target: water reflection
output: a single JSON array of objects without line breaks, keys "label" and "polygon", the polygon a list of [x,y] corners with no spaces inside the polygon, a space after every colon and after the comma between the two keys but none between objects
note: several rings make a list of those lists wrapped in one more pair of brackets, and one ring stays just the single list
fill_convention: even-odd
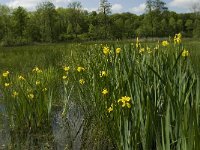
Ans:
[{"label": "water reflection", "polygon": [[5,112],[5,108],[4,106],[0,104],[0,149],[5,149],[10,142],[10,134],[8,134],[9,132],[8,122],[7,121]]},{"label": "water reflection", "polygon": [[58,112],[54,118],[55,119],[53,125],[53,133],[56,145],[56,149],[60,150],[67,149],[77,150],[81,149],[81,139],[83,131],[83,125],[82,127],[83,121],[83,113],[80,108],[75,103],[71,102],[70,101],[69,108],[66,118],[61,115],[61,111]]},{"label": "water reflection", "polygon": [[68,149],[73,150],[77,150],[81,149],[81,139],[83,131],[83,125],[82,127],[84,117],[82,112],[81,110],[75,103],[71,102],[69,105],[69,109],[66,116],[63,116],[62,113],[61,109],[59,110],[55,110],[53,113],[52,127],[53,128],[48,131],[41,131],[41,133],[34,134],[32,133],[23,133],[9,130],[8,122],[6,118],[5,109],[4,105],[0,105],[0,149],[28,149],[32,150],[39,149],[47,149],[66,150]]}]

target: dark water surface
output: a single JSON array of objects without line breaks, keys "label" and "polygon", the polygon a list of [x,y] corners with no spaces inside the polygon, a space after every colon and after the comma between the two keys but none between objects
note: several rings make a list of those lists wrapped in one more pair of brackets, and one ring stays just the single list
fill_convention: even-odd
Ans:
[{"label": "dark water surface", "polygon": [[84,116],[82,111],[75,103],[71,102],[69,105],[68,113],[67,111],[66,115],[62,115],[62,110],[54,110],[53,113],[52,125],[52,129],[53,130],[48,133],[42,134],[31,134],[27,133],[26,135],[20,136],[16,134],[11,133],[9,129],[9,127],[7,119],[5,112],[5,107],[2,105],[0,105],[0,150],[15,149],[29,149],[33,150],[38,149],[44,149],[69,150],[80,150],[82,141],[81,140],[83,132],[83,124]]},{"label": "dark water surface", "polygon": [[5,107],[2,105],[0,105],[0,149],[5,149],[7,146],[8,144],[9,146],[10,140],[9,127],[5,114],[6,116],[5,111]]}]

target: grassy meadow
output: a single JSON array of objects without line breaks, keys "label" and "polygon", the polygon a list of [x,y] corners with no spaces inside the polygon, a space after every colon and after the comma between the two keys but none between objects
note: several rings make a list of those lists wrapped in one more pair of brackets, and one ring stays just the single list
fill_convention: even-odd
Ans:
[{"label": "grassy meadow", "polygon": [[[66,117],[70,109],[70,103],[73,103],[83,111],[84,117],[83,123],[77,133],[82,132],[81,149],[100,149],[139,150],[196,150],[200,149],[200,145],[199,141],[200,135],[200,103],[199,80],[200,70],[198,65],[200,64],[200,41],[196,40],[182,39],[180,35],[176,35],[175,39],[151,42],[145,42],[138,39],[131,41],[121,41],[99,42],[47,44],[18,47],[0,47],[0,104],[5,106],[5,113],[0,115],[2,125],[2,116],[6,116],[11,135],[11,139],[16,139],[16,135],[25,135],[26,140],[27,134],[40,135],[46,134],[53,139],[52,131],[52,117],[55,110],[60,110],[62,119]],[[16,148],[16,145],[11,142],[6,147]],[[66,144],[66,149],[72,149],[73,143],[71,144]],[[49,149],[54,149],[54,140],[52,140]],[[22,146],[25,142],[22,139]]]}]

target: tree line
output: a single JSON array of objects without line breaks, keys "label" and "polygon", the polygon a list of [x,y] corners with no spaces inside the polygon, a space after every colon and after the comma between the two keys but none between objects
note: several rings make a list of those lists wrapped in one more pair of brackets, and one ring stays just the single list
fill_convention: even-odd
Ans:
[{"label": "tree line", "polygon": [[191,13],[185,13],[179,14],[173,11],[169,11],[164,2],[160,0],[146,0],[146,11],[144,14],[140,15],[133,14],[128,12],[112,14],[111,11],[111,4],[106,0],[100,0],[100,5],[98,11],[89,12],[83,9],[81,2],[70,2],[67,8],[56,8],[52,2],[42,2],[37,6],[35,11],[28,11],[20,5],[16,10],[4,5],[0,5],[0,38],[1,44],[5,46],[14,45],[23,45],[35,42],[58,42],[80,40],[97,40],[112,39],[110,40],[119,39],[129,39],[137,37],[168,37],[180,32],[186,37],[191,37],[200,38],[200,10],[198,9]]}]

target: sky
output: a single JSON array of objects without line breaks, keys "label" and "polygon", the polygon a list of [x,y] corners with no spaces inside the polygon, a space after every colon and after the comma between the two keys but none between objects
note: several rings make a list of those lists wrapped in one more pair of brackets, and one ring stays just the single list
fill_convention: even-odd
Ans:
[{"label": "sky", "polygon": [[[144,13],[145,11],[145,4],[146,0],[108,0],[108,2],[110,2],[112,6],[112,13],[130,12],[139,15]],[[170,9],[168,10],[174,11],[178,13],[186,13],[191,11],[193,6],[198,3],[200,4],[200,0],[163,0],[166,4],[166,6]],[[100,0],[48,0],[52,2],[53,2],[56,7],[67,7],[70,2],[77,1],[81,2],[83,8],[89,11],[98,10]],[[0,0],[0,4],[3,4],[13,8],[15,8],[19,6],[22,6],[31,11],[35,9],[38,4],[47,0]]]}]

